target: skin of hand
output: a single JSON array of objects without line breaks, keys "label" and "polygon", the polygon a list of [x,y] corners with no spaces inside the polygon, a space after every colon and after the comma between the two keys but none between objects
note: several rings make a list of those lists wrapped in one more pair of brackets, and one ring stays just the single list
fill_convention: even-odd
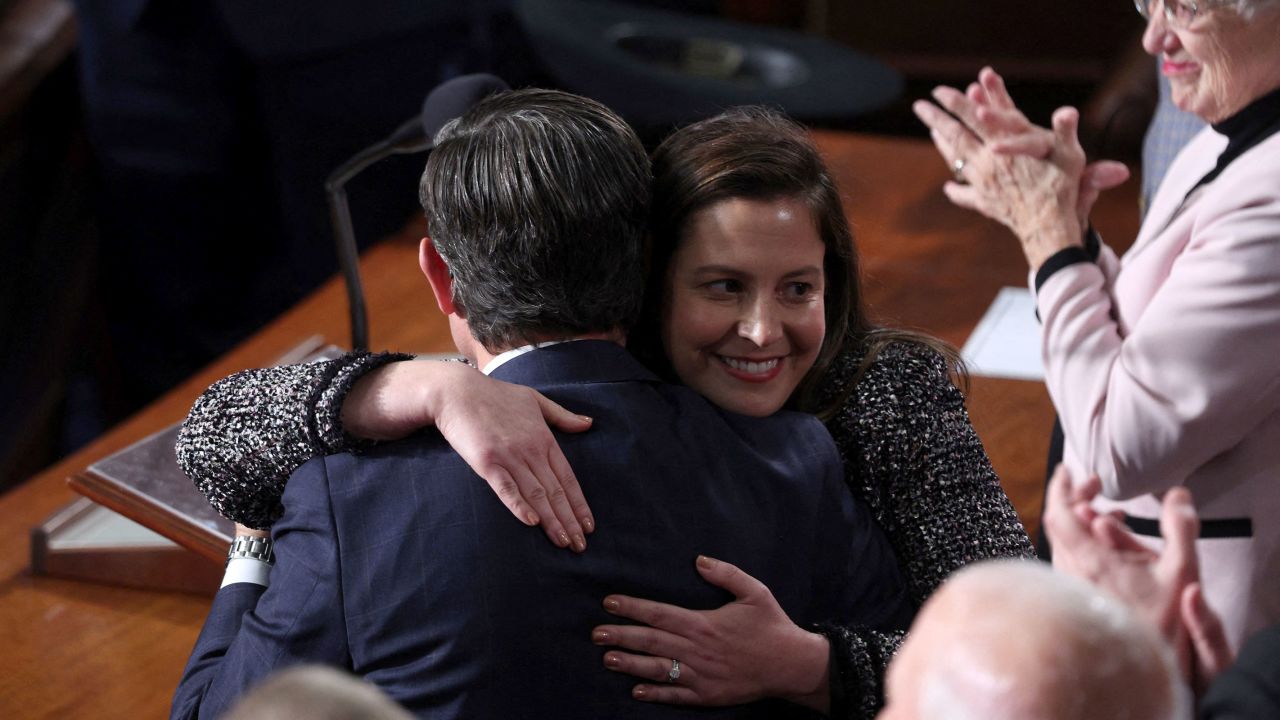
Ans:
[{"label": "skin of hand", "polygon": [[[676,704],[718,706],[749,702],[765,697],[777,697],[825,713],[830,705],[829,642],[824,636],[801,629],[788,618],[766,586],[730,563],[699,555],[695,567],[705,580],[734,594],[735,600],[715,610],[697,611],[621,595],[612,595],[603,600],[606,611],[645,625],[600,625],[592,631],[592,641],[598,645],[619,647],[633,652],[610,650],[604,656],[604,667],[650,681],[633,687],[633,697],[643,701]],[[680,677],[675,683],[666,682],[673,658],[681,662]]]},{"label": "skin of hand", "polygon": [[[1140,544],[1115,515],[1097,513],[1090,505],[1100,490],[1100,483],[1095,476],[1074,488],[1065,467],[1060,465],[1055,471],[1046,492],[1044,520],[1046,532],[1053,545],[1053,564],[1056,569],[1086,580],[1123,601],[1152,623],[1178,653],[1184,676],[1191,676],[1193,648],[1189,645],[1188,628],[1184,623],[1184,593],[1199,580],[1195,543],[1200,524],[1187,488],[1176,487],[1166,492],[1162,501],[1160,528],[1165,544],[1159,554]],[[1213,632],[1201,625],[1206,634]]]},{"label": "skin of hand", "polygon": [[[1020,154],[1043,159],[1053,157],[1055,136],[1052,131],[1033,125],[1014,103],[1001,76],[989,67],[984,67],[979,74],[978,81],[969,85],[965,95],[976,108],[974,112],[976,124],[982,127],[993,152],[1000,154]],[[1130,171],[1122,162],[1104,160],[1087,164],[1082,174],[1077,205],[1077,216],[1081,227],[1087,227],[1091,208],[1102,192],[1122,184],[1129,178]]]},{"label": "skin of hand", "polygon": [[935,145],[947,163],[963,158],[965,183],[947,182],[943,191],[953,203],[979,212],[1008,226],[1018,238],[1032,271],[1060,249],[1081,245],[1082,230],[1096,193],[1128,176],[1122,165],[1109,163],[1097,166],[1086,177],[1084,153],[1077,138],[1078,111],[1064,107],[1054,114],[1052,131],[1032,126],[1012,103],[998,75],[987,69],[966,93],[945,86],[934,90],[936,104],[917,100],[912,109],[930,130]]},{"label": "skin of hand", "polygon": [[1192,582],[1184,590],[1181,596],[1181,617],[1190,640],[1191,662],[1191,685],[1197,697],[1202,697],[1212,682],[1221,672],[1234,663],[1235,657],[1226,638],[1221,618],[1206,604],[1200,582]]},{"label": "skin of hand", "polygon": [[529,525],[541,525],[554,544],[580,552],[586,549],[585,535],[595,531],[594,521],[580,485],[549,428],[578,433],[591,428],[591,418],[574,414],[530,388],[494,380],[464,363],[417,360],[390,363],[358,379],[343,403],[341,414],[346,431],[355,436],[378,440],[398,439],[433,424],[465,462],[491,486],[506,507],[520,520]]},{"label": "skin of hand", "polygon": [[270,537],[270,531],[257,529],[246,526],[236,522],[235,527],[235,536],[266,537]]}]

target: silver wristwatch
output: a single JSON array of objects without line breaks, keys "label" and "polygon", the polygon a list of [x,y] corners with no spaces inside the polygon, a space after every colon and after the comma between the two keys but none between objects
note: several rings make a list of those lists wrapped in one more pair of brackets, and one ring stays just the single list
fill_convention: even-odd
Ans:
[{"label": "silver wristwatch", "polygon": [[269,565],[274,564],[273,544],[271,538],[241,535],[236,537],[230,547],[227,558],[227,563],[234,559],[243,558],[258,560]]}]

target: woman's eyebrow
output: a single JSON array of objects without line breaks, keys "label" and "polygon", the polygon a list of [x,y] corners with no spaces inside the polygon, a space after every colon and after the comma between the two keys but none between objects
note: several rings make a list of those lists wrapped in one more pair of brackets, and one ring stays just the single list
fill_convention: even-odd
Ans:
[{"label": "woman's eyebrow", "polygon": [[[726,265],[714,264],[695,267],[693,271],[696,274],[711,274],[742,275],[751,274],[742,268]],[[822,273],[822,268],[817,266],[806,266],[792,271],[785,274],[784,279],[800,276],[819,275]]]},{"label": "woman's eyebrow", "polygon": [[784,274],[784,279],[804,276],[821,275],[823,271],[821,267],[813,266],[807,266]]},{"label": "woman's eyebrow", "polygon": [[712,264],[695,267],[693,271],[696,274],[716,274],[739,275],[748,274],[743,269],[728,265]]}]

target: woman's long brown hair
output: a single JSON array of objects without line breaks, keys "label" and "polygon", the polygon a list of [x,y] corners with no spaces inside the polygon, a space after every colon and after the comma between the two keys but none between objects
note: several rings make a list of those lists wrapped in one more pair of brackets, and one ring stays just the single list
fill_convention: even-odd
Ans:
[{"label": "woman's long brown hair", "polygon": [[[641,320],[632,333],[629,345],[640,359],[668,380],[676,380],[662,344],[662,311],[668,300],[668,277],[671,260],[695,214],[719,202],[735,198],[755,200],[797,198],[809,207],[824,245],[826,335],[815,362],[788,401],[787,408],[814,413],[826,421],[836,411],[883,350],[894,343],[910,343],[930,347],[946,358],[949,368],[963,379],[965,370],[955,350],[938,339],[908,330],[878,327],[870,321],[865,308],[857,253],[837,188],[807,130],[782,114],[766,107],[737,107],[674,132],[653,153],[654,191],[651,209],[647,284]],[[838,398],[827,398],[819,408],[816,391],[834,360],[845,352],[863,352],[862,360],[852,380]]]}]

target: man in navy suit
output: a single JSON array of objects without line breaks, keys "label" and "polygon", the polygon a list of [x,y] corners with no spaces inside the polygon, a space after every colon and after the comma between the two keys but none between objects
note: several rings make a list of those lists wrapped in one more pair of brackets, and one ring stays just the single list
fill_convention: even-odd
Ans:
[{"label": "man in navy suit", "polygon": [[[291,476],[284,497],[285,515],[273,527],[275,567],[269,586],[235,581],[219,591],[175,697],[174,717],[213,717],[275,668],[318,661],[355,671],[421,717],[639,717],[708,713],[632,700],[632,679],[605,669],[590,629],[609,620],[600,603],[610,592],[639,595],[694,608],[716,608],[730,599],[697,576],[693,561],[700,553],[731,561],[772,588],[781,607],[799,624],[829,619],[893,628],[908,622],[911,608],[886,539],[845,487],[835,446],[817,419],[788,412],[757,420],[720,411],[690,390],[662,383],[621,347],[641,305],[643,243],[650,179],[645,151],[625,123],[596,102],[557,91],[524,90],[491,97],[442,130],[423,176],[421,191],[431,237],[422,242],[420,263],[461,352],[495,378],[531,386],[572,410],[595,418],[592,431],[559,440],[588,496],[598,528],[585,554],[563,552],[517,521],[438,434],[420,435],[356,456],[346,454],[313,460]],[[766,702],[715,711],[729,717],[777,716]],[[232,548],[240,555],[270,555],[256,543]]]}]

